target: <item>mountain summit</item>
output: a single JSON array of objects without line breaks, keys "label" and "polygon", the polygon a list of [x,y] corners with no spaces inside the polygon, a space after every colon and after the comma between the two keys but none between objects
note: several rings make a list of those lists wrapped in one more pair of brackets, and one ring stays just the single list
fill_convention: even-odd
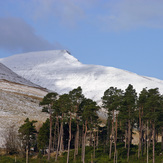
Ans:
[{"label": "mountain summit", "polygon": [[0,59],[0,62],[4,63],[8,67],[18,74],[31,81],[37,84],[50,90],[56,91],[61,94],[66,93],[71,90],[79,86],[81,86],[86,97],[96,100],[100,100],[103,95],[104,91],[111,86],[116,87],[123,89],[123,90],[127,88],[128,84],[132,84],[138,93],[145,87],[150,88],[154,88],[158,87],[163,94],[163,81],[158,79],[147,77],[142,76],[123,70],[111,67],[107,67],[96,65],[87,65],[81,63],[68,52],[65,50],[55,50],[53,51],[49,51],[33,52],[15,55],[5,58]]}]

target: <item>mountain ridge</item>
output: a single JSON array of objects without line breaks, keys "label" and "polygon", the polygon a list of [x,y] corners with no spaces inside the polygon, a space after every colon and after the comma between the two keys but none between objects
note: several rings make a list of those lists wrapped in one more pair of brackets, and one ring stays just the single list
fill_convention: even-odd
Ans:
[{"label": "mountain ridge", "polygon": [[123,90],[127,88],[128,84],[132,84],[138,93],[144,88],[146,87],[149,89],[158,87],[163,94],[163,81],[156,78],[141,76],[135,73],[130,72],[125,70],[118,69],[113,67],[109,67],[98,65],[87,65],[80,62],[67,51],[65,50],[54,50],[52,51],[47,51],[33,52],[15,55],[5,58],[0,59],[0,61],[11,69],[18,74],[29,80],[50,90],[55,91],[60,94],[67,93],[71,90],[79,86],[81,86],[86,97],[99,101],[103,95],[104,91],[111,86],[119,88]]}]

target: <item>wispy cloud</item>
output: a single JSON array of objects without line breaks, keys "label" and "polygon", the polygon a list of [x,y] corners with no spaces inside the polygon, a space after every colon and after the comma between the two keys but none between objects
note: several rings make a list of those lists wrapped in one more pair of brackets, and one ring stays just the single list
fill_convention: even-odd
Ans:
[{"label": "wispy cloud", "polygon": [[[49,25],[52,21],[62,26],[67,28],[72,27],[79,25],[88,23],[92,25],[92,27],[96,26],[100,29],[104,29],[108,31],[117,30],[130,30],[139,28],[143,27],[154,28],[163,28],[163,9],[162,11],[163,1],[161,0],[108,0],[110,1],[102,0],[87,0],[89,1],[83,0],[27,0],[29,1],[21,0],[15,0],[14,2],[11,0],[7,0],[0,2],[0,7],[4,12],[3,8],[7,8],[7,14],[8,16],[12,15],[21,17],[27,20],[32,19],[34,22],[38,20],[45,20]],[[10,6],[13,6],[11,11]]]},{"label": "wispy cloud", "polygon": [[24,5],[26,9],[30,7],[33,8],[27,13],[36,19],[42,18],[53,17],[58,20],[58,22],[64,25],[71,26],[78,24],[78,22],[86,20],[90,22],[99,24],[100,28],[104,28],[110,30],[123,30],[137,28],[141,27],[158,28],[163,28],[163,9],[162,11],[163,1],[161,0],[108,0],[110,1],[102,0],[91,0],[87,1],[81,0],[31,0],[27,1],[23,1]]},{"label": "wispy cloud", "polygon": [[58,22],[64,25],[71,27],[76,25],[78,21],[84,18],[85,16],[84,9],[83,11],[82,5],[82,1],[80,0],[39,0],[35,0],[21,1],[17,0],[17,3],[24,9],[24,13],[26,13],[26,15],[31,16],[29,17],[35,20],[44,19],[50,19]]},{"label": "wispy cloud", "polygon": [[11,18],[0,18],[0,48],[6,50],[13,52],[24,52],[42,50],[47,50],[59,48],[57,46],[52,44],[46,40],[39,36],[35,34],[35,33],[34,29],[23,20],[22,19],[10,17]]},{"label": "wispy cloud", "polygon": [[111,0],[109,3],[105,4],[104,10],[107,12],[104,14],[98,15],[98,18],[101,22],[105,28],[116,30],[120,30],[133,29],[141,27],[156,28],[163,28],[163,9],[162,11],[163,1],[161,0],[123,0],[115,1]]}]

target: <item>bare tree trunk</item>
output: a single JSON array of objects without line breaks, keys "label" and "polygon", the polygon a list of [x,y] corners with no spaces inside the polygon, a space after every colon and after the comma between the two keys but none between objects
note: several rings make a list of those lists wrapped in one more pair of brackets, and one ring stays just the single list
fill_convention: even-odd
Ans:
[{"label": "bare tree trunk", "polygon": [[71,136],[71,114],[70,116],[69,129],[69,135],[68,146],[68,150],[67,159],[67,163],[69,162],[69,154],[70,150]]},{"label": "bare tree trunk", "polygon": [[116,123],[115,128],[114,141],[115,150],[114,153],[114,163],[116,162],[116,160],[117,154],[116,156],[117,152],[117,116],[116,119]]},{"label": "bare tree trunk", "polygon": [[54,131],[53,144],[53,153],[55,148],[56,142],[56,129],[57,123],[55,123]]},{"label": "bare tree trunk", "polygon": [[74,160],[75,160],[77,155],[78,155],[79,141],[79,123],[77,119],[77,128],[75,136],[75,145],[74,156]]},{"label": "bare tree trunk", "polygon": [[110,139],[110,120],[108,119],[107,132],[107,136],[106,145],[109,145]]},{"label": "bare tree trunk", "polygon": [[84,154],[84,123],[83,125],[82,138],[82,148],[81,157],[81,161],[83,161],[83,156],[84,158],[83,154],[84,156],[83,152]]},{"label": "bare tree trunk", "polygon": [[86,140],[87,128],[87,120],[85,123],[85,128],[84,141],[84,148],[83,159],[83,163],[85,163],[85,148]]},{"label": "bare tree trunk", "polygon": [[138,153],[138,159],[140,157],[140,153],[142,144],[142,130],[141,117],[141,113],[140,109],[142,108],[139,108],[139,140]]},{"label": "bare tree trunk", "polygon": [[128,147],[127,158],[127,162],[129,162],[130,148],[130,143],[131,141],[130,142],[131,137],[131,133],[130,135],[131,129],[131,124],[129,123],[131,123],[129,119],[128,122]]},{"label": "bare tree trunk", "polygon": [[52,114],[51,116],[52,112],[51,114],[51,108],[49,108],[50,115],[49,120],[50,118],[50,129],[49,142],[48,155],[48,162],[50,159],[51,148],[52,140]]},{"label": "bare tree trunk", "polygon": [[150,125],[149,138],[149,148],[151,145],[152,131],[153,131],[151,125],[152,124],[150,120]]},{"label": "bare tree trunk", "polygon": [[112,130],[110,144],[110,148],[109,155],[109,159],[111,159],[112,147],[113,138],[114,134],[114,109],[113,111],[113,115],[112,126]]},{"label": "bare tree trunk", "polygon": [[153,163],[155,163],[155,123],[153,121]]},{"label": "bare tree trunk", "polygon": [[29,147],[27,145],[26,150],[26,163],[30,162],[29,161],[29,157],[28,159],[29,155]]},{"label": "bare tree trunk", "polygon": [[57,159],[59,151],[60,142],[61,136],[61,126],[60,128],[60,133],[58,139],[58,144],[57,148],[55,161],[57,161]]},{"label": "bare tree trunk", "polygon": [[85,163],[85,146],[86,140],[87,126],[87,121],[85,121],[85,132],[83,131],[84,134],[83,139],[83,150],[82,153],[83,151],[82,157],[83,155],[82,159],[82,162]]},{"label": "bare tree trunk", "polygon": [[78,155],[79,142],[79,122],[77,122],[77,138],[76,151],[76,155]]},{"label": "bare tree trunk", "polygon": [[[57,148],[55,161],[57,161],[59,151],[60,147],[61,140],[62,130],[62,126],[61,124],[60,129],[58,139],[58,143]],[[61,120],[62,121],[62,117]],[[62,124],[62,122],[60,123]]]},{"label": "bare tree trunk", "polygon": [[95,160],[95,151],[96,147],[95,149],[96,144],[95,146],[96,142],[96,133],[94,133],[94,153],[93,157]]},{"label": "bare tree trunk", "polygon": [[145,129],[144,133],[143,131],[144,137],[143,136],[142,141],[144,141],[143,145],[142,146],[142,157],[144,152],[145,155],[147,151],[147,130]]},{"label": "bare tree trunk", "polygon": [[148,137],[148,119],[147,121],[147,163],[149,162],[149,155],[148,157],[149,152],[148,145],[149,144],[148,140],[149,142]]},{"label": "bare tree trunk", "polygon": [[98,150],[99,137],[98,136],[98,129],[97,131],[97,135],[96,146]]},{"label": "bare tree trunk", "polygon": [[63,122],[61,122],[61,132],[60,145],[60,150],[62,153],[64,149],[63,140]]}]

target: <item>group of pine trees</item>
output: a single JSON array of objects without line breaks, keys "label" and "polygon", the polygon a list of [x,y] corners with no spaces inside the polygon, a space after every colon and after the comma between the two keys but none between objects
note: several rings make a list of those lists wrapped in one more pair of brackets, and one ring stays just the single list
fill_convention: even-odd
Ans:
[{"label": "group of pine trees", "polygon": [[[146,153],[148,162],[149,149],[152,145],[153,153],[153,163],[155,163],[155,145],[158,139],[158,135],[162,136],[161,150],[163,150],[163,97],[157,88],[147,90],[145,87],[138,96],[132,85],[130,85],[123,91],[115,87],[111,87],[105,91],[102,100],[102,105],[101,107],[106,109],[108,114],[107,123],[103,128],[101,125],[102,123],[99,119],[97,114],[100,108],[95,101],[94,101],[83,96],[81,87],[74,89],[67,94],[59,95],[56,93],[49,93],[45,96],[40,104],[43,106],[43,111],[49,113],[49,117],[39,130],[37,134],[34,125],[35,121],[30,122],[28,118],[23,125],[20,127],[19,132],[22,137],[27,155],[30,151],[32,145],[42,154],[48,153],[48,161],[50,158],[50,152],[56,152],[55,159],[57,162],[58,155],[67,150],[67,163],[69,162],[70,149],[74,149],[74,161],[78,155],[81,154],[81,161],[85,163],[85,149],[86,145],[94,147],[94,151],[92,155],[95,159],[95,152],[99,145],[102,145],[108,148],[109,159],[114,159],[115,163],[118,156],[117,143],[124,143],[124,148],[126,148],[127,162],[129,161],[132,141],[133,131],[135,130],[139,132],[138,157],[139,158]],[[29,127],[31,131],[25,131]],[[79,148],[82,151],[79,153]]]}]

